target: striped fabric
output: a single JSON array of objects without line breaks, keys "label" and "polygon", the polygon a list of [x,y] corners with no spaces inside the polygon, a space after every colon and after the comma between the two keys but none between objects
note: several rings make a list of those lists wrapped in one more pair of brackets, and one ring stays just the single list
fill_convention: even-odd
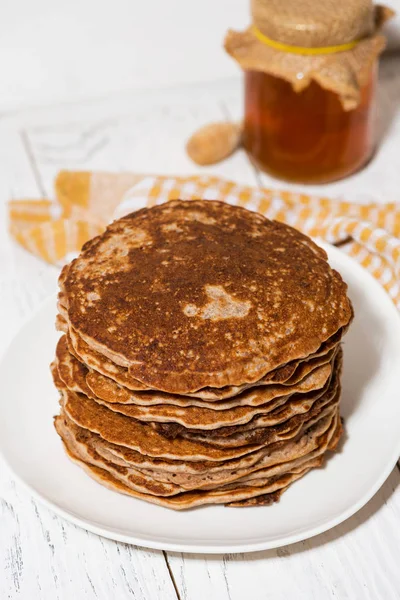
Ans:
[{"label": "striped fabric", "polygon": [[339,246],[369,271],[383,286],[400,310],[399,272],[400,266],[400,204],[357,204],[290,192],[245,186],[215,177],[203,176],[177,177],[61,171],[55,181],[55,201],[41,200],[14,200],[9,202],[9,226],[11,235],[27,250],[50,263],[62,265],[76,255],[87,240],[103,231],[107,224],[114,219],[146,206],[151,206],[174,199],[216,199],[257,211],[270,218],[285,222],[309,235]]}]

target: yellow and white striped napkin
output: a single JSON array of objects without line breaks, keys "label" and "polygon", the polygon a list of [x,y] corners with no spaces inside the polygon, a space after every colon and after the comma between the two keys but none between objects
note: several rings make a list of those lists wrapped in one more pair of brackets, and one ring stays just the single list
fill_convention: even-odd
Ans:
[{"label": "yellow and white striped napkin", "polygon": [[10,233],[24,248],[52,264],[62,265],[78,253],[83,244],[92,237],[101,233],[109,222],[133,211],[174,199],[216,199],[258,211],[269,218],[285,222],[308,234],[339,246],[368,270],[381,283],[400,310],[399,272],[400,268],[400,204],[357,204],[290,192],[244,186],[212,176],[187,176],[183,177],[138,175],[128,173],[80,172],[60,171],[55,182],[55,201],[43,200],[13,200],[9,202]]}]

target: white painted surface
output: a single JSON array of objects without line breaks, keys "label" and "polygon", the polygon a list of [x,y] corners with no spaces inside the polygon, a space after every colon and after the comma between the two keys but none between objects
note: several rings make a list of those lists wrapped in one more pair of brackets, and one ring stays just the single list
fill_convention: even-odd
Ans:
[{"label": "white painted surface", "polygon": [[74,0],[54,2],[50,0],[20,0],[15,2],[7,2],[3,9],[0,24],[0,109],[12,110],[22,106],[30,106],[40,103],[64,102],[116,91],[200,81],[211,81],[220,77],[237,75],[237,67],[222,49],[223,38],[227,27],[243,28],[249,21],[248,0]]},{"label": "white painted surface", "polygon": [[[363,510],[334,530],[307,541],[277,550],[248,555],[230,555],[210,557],[148,551],[108,541],[83,531],[61,520],[35,502],[14,481],[8,470],[0,462],[0,599],[46,600],[79,598],[168,600],[177,598],[188,600],[285,600],[289,599],[396,600],[400,599],[400,571],[398,564],[400,541],[400,471],[396,468],[382,488]],[[236,118],[240,116],[240,91],[236,85],[220,85],[158,93],[127,95],[94,103],[85,102],[75,106],[25,112],[3,120],[0,126],[0,331],[0,348],[2,352],[22,321],[56,288],[57,270],[41,262],[14,245],[6,234],[5,202],[10,196],[40,197],[44,192],[50,195],[53,176],[60,167],[121,169],[168,172],[197,172],[183,154],[183,140],[196,126],[229,112]],[[242,154],[238,154],[211,171],[244,182],[257,184],[259,177]],[[364,188],[362,179],[343,182],[342,195],[356,198]],[[383,92],[398,89],[396,64],[391,66],[392,74],[384,84]],[[369,180],[373,190],[378,190],[386,175],[384,169]],[[399,184],[395,182],[389,199],[399,199]],[[388,165],[397,160],[397,154],[387,154]],[[399,135],[399,126],[394,124],[391,135]]]},{"label": "white painted surface", "polygon": [[[238,75],[238,68],[222,49],[222,42],[227,28],[243,29],[249,22],[249,0],[57,0],[5,0],[1,6],[0,33],[0,113],[41,104],[49,105],[56,102],[69,102],[117,91],[147,88],[202,81],[213,81],[219,78]],[[400,15],[389,26],[390,47],[400,47]],[[400,0],[386,0],[385,4],[392,6],[400,12]]]}]

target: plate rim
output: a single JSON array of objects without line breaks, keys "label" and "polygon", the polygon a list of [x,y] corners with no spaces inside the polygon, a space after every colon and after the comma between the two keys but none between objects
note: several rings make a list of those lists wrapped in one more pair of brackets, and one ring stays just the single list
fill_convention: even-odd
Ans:
[{"label": "plate rim", "polygon": [[[366,505],[380,489],[395,468],[400,454],[400,435],[391,459],[370,488],[354,503],[346,509],[330,519],[303,530],[274,539],[244,543],[234,543],[213,545],[201,544],[187,544],[179,542],[163,541],[124,533],[99,525],[80,517],[60,506],[55,502],[48,499],[30,484],[25,481],[12,467],[0,443],[0,456],[12,474],[13,478],[38,502],[54,513],[79,527],[108,539],[141,547],[165,551],[207,554],[238,553],[260,552],[292,544],[312,538],[329,530],[349,519]],[[352,269],[360,272],[369,279],[371,283],[385,295],[392,308],[390,319],[396,319],[400,329],[400,315],[393,302],[381,285],[374,277],[353,258],[327,242],[317,239],[316,243],[328,252],[333,254],[348,262]],[[45,298],[35,309],[32,313],[24,319],[2,354],[0,361],[0,371],[13,344],[24,328],[36,318],[46,305],[55,300],[57,293],[52,293]],[[259,510],[259,507],[248,507],[247,510]]]}]

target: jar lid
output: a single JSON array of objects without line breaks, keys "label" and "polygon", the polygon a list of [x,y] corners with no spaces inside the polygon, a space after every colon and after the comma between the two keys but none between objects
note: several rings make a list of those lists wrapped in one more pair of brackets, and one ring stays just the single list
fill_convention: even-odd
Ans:
[{"label": "jar lid", "polygon": [[264,35],[275,41],[290,45],[309,48],[341,45],[370,36],[374,30],[374,8],[372,0],[251,0],[251,11],[254,26]]},{"label": "jar lid", "polygon": [[243,32],[228,31],[224,43],[225,49],[244,70],[260,71],[284,79],[290,83],[295,91],[300,92],[313,81],[317,82],[320,86],[337,94],[345,110],[352,110],[358,105],[361,97],[361,89],[369,80],[374,63],[385,46],[385,37],[379,33],[383,25],[394,14],[392,10],[382,5],[372,5],[369,0],[252,0],[253,24]]}]

